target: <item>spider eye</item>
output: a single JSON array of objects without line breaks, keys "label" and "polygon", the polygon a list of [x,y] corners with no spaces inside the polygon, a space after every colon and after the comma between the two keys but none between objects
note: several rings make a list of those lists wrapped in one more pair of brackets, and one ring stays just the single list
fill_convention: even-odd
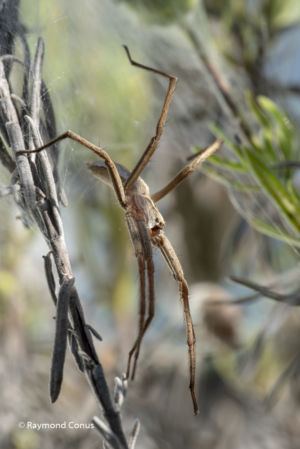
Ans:
[{"label": "spider eye", "polygon": [[156,221],[155,219],[156,222],[159,226],[164,227],[165,222],[164,221],[162,217],[160,216],[156,217]]},{"label": "spider eye", "polygon": [[157,231],[158,230],[162,230],[164,227],[164,222],[161,222],[163,221],[159,219],[159,218],[158,216],[155,220],[155,224],[153,228],[152,229]]},{"label": "spider eye", "polygon": [[151,230],[152,234],[155,234],[161,230],[161,227],[157,225],[156,225],[152,227]]}]

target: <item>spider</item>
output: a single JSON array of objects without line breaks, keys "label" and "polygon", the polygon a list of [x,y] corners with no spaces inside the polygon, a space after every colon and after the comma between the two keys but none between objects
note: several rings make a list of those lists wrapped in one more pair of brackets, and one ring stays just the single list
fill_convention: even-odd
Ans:
[{"label": "spider", "polygon": [[[124,46],[129,62],[134,66],[152,72],[168,79],[169,83],[163,106],[157,123],[155,135],[151,139],[147,147],[132,171],[119,164],[115,163],[105,151],[77,134],[69,130],[36,149],[19,151],[17,154],[36,153],[63,139],[70,138],[97,154],[103,161],[89,163],[88,168],[93,174],[112,187],[116,195],[117,199],[125,214],[125,218],[136,256],[139,274],[139,317],[137,337],[129,353],[127,368],[127,378],[134,379],[138,359],[142,340],[154,316],[155,311],[154,266],[152,254],[152,247],[159,248],[177,283],[184,313],[189,360],[189,387],[195,414],[199,413],[194,389],[195,379],[195,335],[189,306],[188,287],[180,262],[171,244],[164,233],[165,222],[157,207],[156,203],[176,187],[208,157],[222,146],[222,140],[218,139],[201,153],[194,156],[191,162],[187,165],[162,189],[151,195],[148,186],[139,175],[143,171],[157,147],[162,134],[171,100],[175,89],[177,78],[167,73],[139,63],[133,60],[128,48]],[[132,366],[132,357],[135,358]]]}]

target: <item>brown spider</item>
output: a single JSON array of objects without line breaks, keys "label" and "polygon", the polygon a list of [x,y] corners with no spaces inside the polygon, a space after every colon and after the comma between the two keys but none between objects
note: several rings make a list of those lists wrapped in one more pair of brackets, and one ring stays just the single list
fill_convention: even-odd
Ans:
[{"label": "brown spider", "polygon": [[[138,265],[140,293],[139,303],[140,305],[138,331],[137,337],[129,353],[127,369],[127,378],[134,378],[138,358],[142,339],[154,316],[155,297],[154,290],[154,265],[152,255],[152,246],[157,247],[161,252],[175,279],[178,283],[179,291],[183,306],[189,355],[190,390],[195,414],[199,412],[194,390],[195,378],[195,335],[189,307],[188,288],[180,262],[171,244],[164,234],[164,228],[165,222],[155,203],[165,196],[198,167],[201,163],[221,146],[222,142],[219,138],[200,154],[196,155],[191,162],[182,169],[163,189],[151,195],[148,186],[139,176],[148,163],[158,144],[162,134],[172,96],[174,92],[177,78],[166,73],[136,62],[131,57],[128,48],[124,46],[129,60],[132,65],[157,74],[169,79],[169,85],[161,113],[157,124],[155,136],[151,140],[134,169],[130,171],[121,165],[114,162],[104,150],[71,131],[67,131],[44,145],[34,150],[23,150],[17,153],[36,153],[65,138],[69,138],[88,148],[105,161],[87,164],[92,173],[111,186],[114,190],[120,205],[124,210],[127,225],[135,251]],[[131,371],[131,362],[134,355],[134,363]]]}]

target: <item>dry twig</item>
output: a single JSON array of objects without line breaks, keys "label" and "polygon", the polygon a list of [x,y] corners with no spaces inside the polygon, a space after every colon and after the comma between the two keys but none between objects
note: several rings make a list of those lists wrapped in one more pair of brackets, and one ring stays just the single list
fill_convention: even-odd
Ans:
[{"label": "dry twig", "polygon": [[[96,428],[102,428],[101,433],[105,438],[108,445],[115,448],[128,449],[129,445],[123,430],[120,414],[120,410],[126,389],[124,379],[116,381],[115,402],[112,401],[107,383],[93,343],[92,334],[101,340],[98,333],[85,322],[84,314],[76,288],[64,235],[64,228],[58,202],[65,202],[62,192],[59,187],[57,172],[57,157],[56,150],[29,156],[17,154],[18,150],[25,148],[33,149],[52,139],[56,134],[55,118],[50,96],[46,86],[42,79],[42,70],[44,51],[43,39],[38,40],[35,56],[32,64],[27,43],[21,26],[16,26],[13,31],[20,36],[24,51],[23,61],[10,54],[2,54],[0,60],[0,129],[1,133],[0,160],[3,165],[12,175],[11,186],[1,190],[0,197],[12,193],[23,214],[23,221],[27,226],[36,225],[46,241],[50,251],[44,258],[45,271],[51,296],[56,307],[56,330],[51,369],[50,392],[52,403],[56,400],[59,394],[63,378],[63,369],[67,340],[79,369],[84,372],[95,395],[101,405],[107,424],[99,425],[100,419],[95,419]],[[12,92],[9,77],[15,61],[24,67],[23,84],[23,97],[18,99]],[[51,256],[53,257],[60,285],[57,293],[52,267]],[[137,431],[131,439],[135,441]],[[102,431],[106,425],[107,432]],[[13,45],[9,48],[12,52]]]}]

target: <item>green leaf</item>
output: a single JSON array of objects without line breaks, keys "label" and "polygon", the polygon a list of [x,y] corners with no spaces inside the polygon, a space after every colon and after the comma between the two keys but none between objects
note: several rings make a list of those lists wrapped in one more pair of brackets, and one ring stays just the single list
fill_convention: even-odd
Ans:
[{"label": "green leaf", "polygon": [[214,179],[221,184],[239,191],[252,192],[257,192],[261,190],[260,186],[249,185],[236,182],[232,177],[221,174],[215,170],[210,166],[207,164],[202,166],[202,172],[203,172]]},{"label": "green leaf", "polygon": [[[230,160],[213,155],[210,155],[208,163],[228,170],[245,173],[247,171],[245,166],[244,165],[232,160]],[[196,153],[197,153],[203,150],[202,149],[198,147],[193,147],[192,150]]]},{"label": "green leaf", "polygon": [[288,191],[285,187],[267,167],[262,160],[257,154],[246,148],[246,153],[254,175],[257,180],[281,211],[289,223],[298,231],[300,230],[300,205],[298,201],[295,201],[294,197],[290,195]]},{"label": "green leaf", "polygon": [[226,146],[233,151],[240,160],[243,160],[243,153],[239,146],[232,141],[218,126],[214,125],[212,125],[211,128],[211,130],[216,137],[219,137],[223,139]]},{"label": "green leaf", "polygon": [[257,100],[259,104],[269,115],[277,126],[276,133],[275,133],[280,147],[284,157],[288,159],[292,157],[292,142],[294,131],[290,121],[286,114],[271,100],[267,97],[263,96],[258,96]]},{"label": "green leaf", "polygon": [[248,103],[253,114],[257,120],[260,125],[264,128],[270,129],[270,121],[269,121],[267,116],[265,115],[263,111],[258,105],[252,93],[253,92],[247,91],[246,93],[246,97],[248,101]]},{"label": "green leaf", "polygon": [[274,227],[268,224],[261,220],[257,219],[253,219],[249,222],[251,226],[252,226],[257,230],[262,233],[271,237],[275,238],[288,244],[293,246],[300,247],[300,237],[299,235],[299,239],[292,237],[288,234],[283,232],[277,228]]},{"label": "green leaf", "polygon": [[264,135],[264,139],[263,144],[264,149],[269,156],[269,162],[272,163],[276,163],[278,160],[278,156],[276,152],[273,147],[272,141],[272,137],[268,137]]}]

